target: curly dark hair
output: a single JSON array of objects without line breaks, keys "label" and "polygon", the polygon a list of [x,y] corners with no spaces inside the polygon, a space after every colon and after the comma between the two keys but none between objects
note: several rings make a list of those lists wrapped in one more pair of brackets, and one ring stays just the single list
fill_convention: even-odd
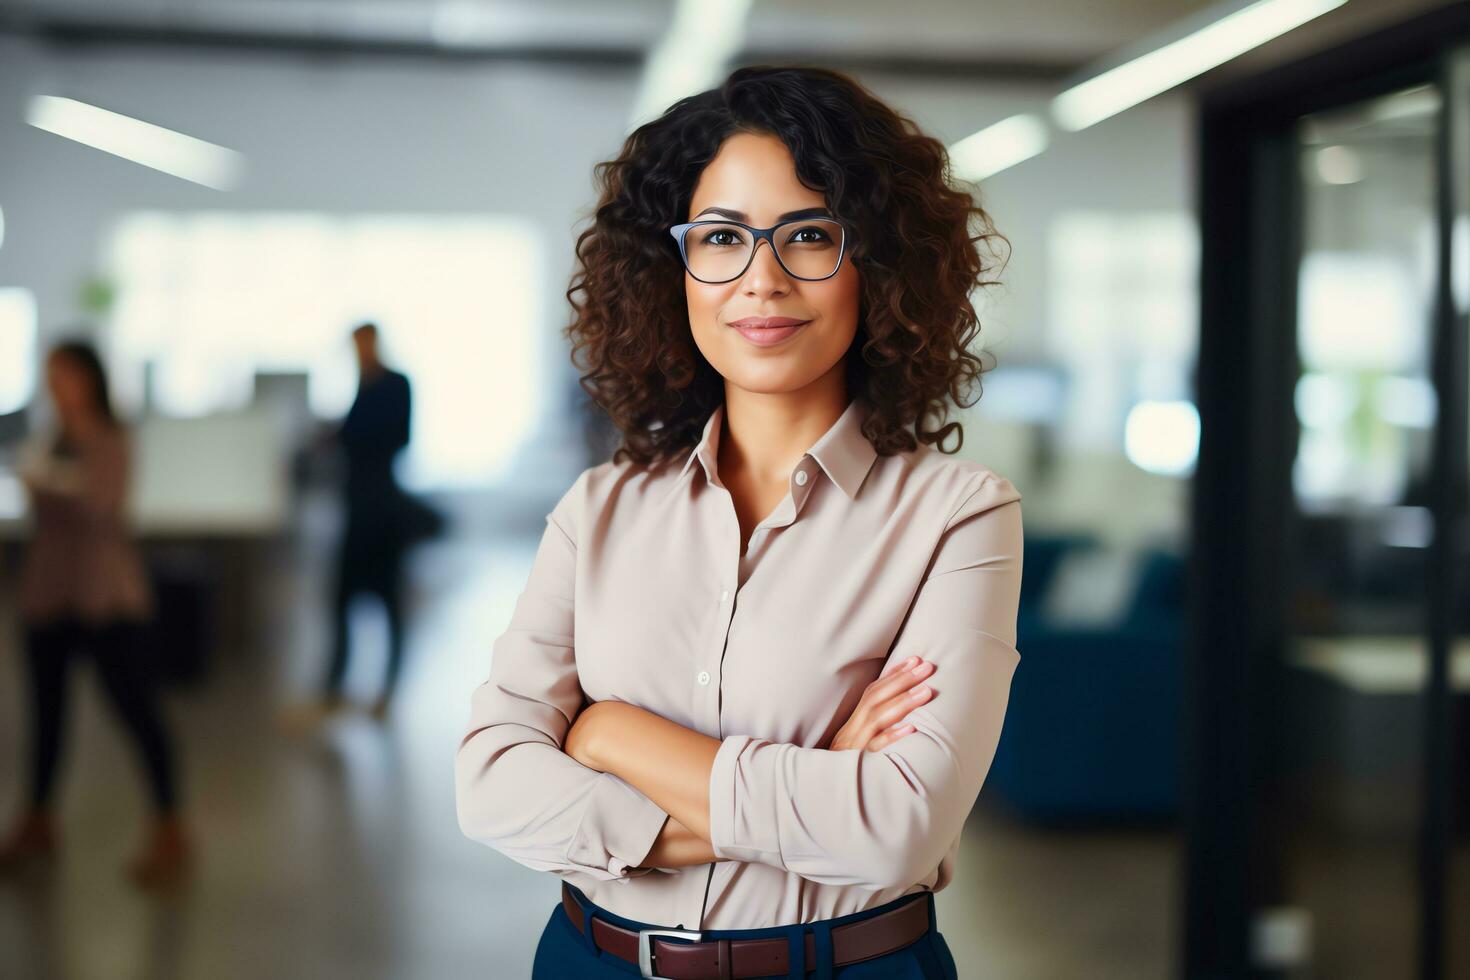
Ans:
[{"label": "curly dark hair", "polygon": [[612,456],[654,466],[697,443],[708,414],[724,399],[724,381],[695,345],[687,318],[683,264],[667,227],[685,220],[697,179],[727,138],[737,133],[769,134],[781,139],[792,155],[800,182],[824,193],[830,211],[855,229],[849,252],[862,281],[857,332],[844,364],[848,392],[873,408],[863,430],[881,456],[914,450],[919,442],[937,444],[956,431],[958,452],[964,436],[959,421],[945,423],[949,398],[964,408],[976,402],[962,400],[987,368],[968,348],[980,329],[970,295],[977,287],[993,285],[994,241],[1005,241],[978,202],[973,184],[954,180],[945,146],[844,73],[820,67],[759,65],[738,68],[718,87],[680,100],[628,135],[618,156],[593,168],[600,191],[592,225],[576,238],[577,269],[566,292],[576,317],[564,330],[582,388],[622,433],[623,443]]}]

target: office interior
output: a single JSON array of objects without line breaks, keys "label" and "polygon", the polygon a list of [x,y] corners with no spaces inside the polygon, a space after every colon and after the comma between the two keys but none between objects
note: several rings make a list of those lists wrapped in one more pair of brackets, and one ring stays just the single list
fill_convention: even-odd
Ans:
[{"label": "office interior", "polygon": [[[587,402],[562,336],[575,243],[594,201],[592,171],[636,125],[742,64],[818,64],[847,71],[943,141],[1011,247],[1000,283],[975,295],[988,370],[959,451],[1016,483],[1027,524],[1015,675],[999,747],[966,828],[955,880],[936,896],[939,924],[965,976],[1032,980],[1117,977],[1448,980],[1470,974],[1470,238],[1470,4],[1414,0],[917,0],[907,3],[518,0],[0,0],[0,828],[24,803],[27,690],[15,591],[33,521],[17,470],[25,441],[53,421],[42,362],[56,341],[92,341],[139,446],[129,512],[160,604],[151,647],[179,743],[196,861],[184,888],[145,894],[120,873],[148,810],[134,762],[91,678],[77,677],[59,793],[64,845],[50,866],[0,878],[0,976],[21,978],[528,977],[536,939],[559,895],[559,882],[463,837],[454,819],[452,757],[496,636],[505,629],[551,506],[583,469],[610,458],[616,436]],[[409,553],[404,674],[391,714],[367,711],[387,654],[384,610],[354,602],[350,709],[305,733],[286,718],[313,691],[327,659],[331,569],[343,522],[339,464],[315,442],[351,405],[358,381],[350,330],[377,323],[385,358],[414,384],[412,435],[395,468],[402,485],[446,516],[445,530]]]}]

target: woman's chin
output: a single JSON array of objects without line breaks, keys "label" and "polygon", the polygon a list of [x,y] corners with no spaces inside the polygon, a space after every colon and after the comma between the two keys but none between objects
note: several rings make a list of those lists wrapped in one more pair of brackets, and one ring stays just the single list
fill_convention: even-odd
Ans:
[{"label": "woman's chin", "polygon": [[821,372],[812,373],[803,371],[799,372],[785,366],[771,365],[769,371],[756,368],[741,370],[725,375],[728,382],[745,391],[758,394],[786,394],[801,390],[820,377]]}]

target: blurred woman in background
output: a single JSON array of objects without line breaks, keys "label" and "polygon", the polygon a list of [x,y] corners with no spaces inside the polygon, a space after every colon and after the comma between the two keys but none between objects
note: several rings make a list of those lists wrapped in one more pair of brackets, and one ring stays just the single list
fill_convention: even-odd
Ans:
[{"label": "blurred woman in background", "polygon": [[51,349],[46,361],[46,382],[56,411],[57,431],[37,441],[21,462],[20,472],[34,515],[34,531],[22,573],[19,610],[30,682],[31,779],[27,807],[0,847],[0,869],[52,854],[58,840],[53,808],[55,781],[66,724],[68,684],[73,665],[81,656],[90,656],[106,696],[132,741],[146,774],[154,812],[149,838],[128,870],[139,884],[149,886],[173,881],[187,863],[187,845],[178,814],[175,750],[159,710],[146,642],[147,628],[154,611],[154,597],[139,554],[128,530],[126,514],[132,453],[130,432],[112,411],[105,372],[94,349],[85,342],[65,342]]}]

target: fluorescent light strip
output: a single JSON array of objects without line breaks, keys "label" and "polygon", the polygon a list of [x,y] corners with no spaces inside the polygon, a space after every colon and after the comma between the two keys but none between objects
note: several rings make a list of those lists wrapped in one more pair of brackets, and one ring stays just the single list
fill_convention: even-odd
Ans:
[{"label": "fluorescent light strip", "polygon": [[661,115],[674,102],[718,84],[727,72],[727,63],[744,41],[751,0],[679,0],[674,11],[670,29],[648,56],[630,122],[634,128]]},{"label": "fluorescent light strip", "polygon": [[954,172],[963,179],[978,181],[1041,153],[1050,142],[1046,122],[1033,114],[1018,114],[991,125],[959,141],[948,149]]},{"label": "fluorescent light strip", "polygon": [[189,181],[222,190],[235,186],[243,166],[243,156],[235,151],[149,123],[68,98],[42,95],[32,98],[25,119],[32,126]]},{"label": "fluorescent light strip", "polygon": [[1192,33],[1064,91],[1052,101],[1052,115],[1062,128],[1076,132],[1121,112],[1345,4],[1348,0],[1259,0]]}]

